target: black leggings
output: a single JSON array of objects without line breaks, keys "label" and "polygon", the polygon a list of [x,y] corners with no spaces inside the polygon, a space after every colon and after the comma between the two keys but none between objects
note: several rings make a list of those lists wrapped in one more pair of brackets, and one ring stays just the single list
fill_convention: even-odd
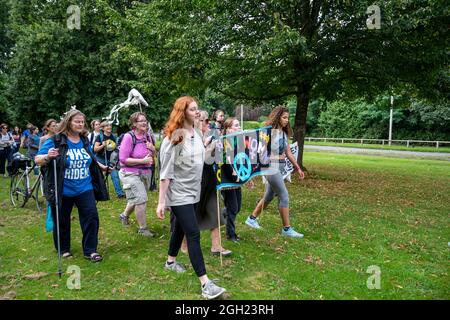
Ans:
[{"label": "black leggings", "polygon": [[177,256],[182,243],[183,237],[186,235],[189,257],[194,270],[198,277],[200,277],[206,274],[206,270],[200,244],[200,233],[196,217],[195,208],[194,204],[187,204],[189,205],[174,206],[170,207],[175,217],[173,232],[170,239],[168,255],[173,257]]}]

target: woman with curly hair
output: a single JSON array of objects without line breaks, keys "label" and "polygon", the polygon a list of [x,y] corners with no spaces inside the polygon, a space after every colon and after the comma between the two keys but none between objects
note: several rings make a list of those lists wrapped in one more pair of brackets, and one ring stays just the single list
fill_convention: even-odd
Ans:
[{"label": "woman with curly hair", "polygon": [[304,173],[301,169],[291,151],[288,140],[292,135],[292,130],[289,123],[289,110],[283,106],[278,106],[271,112],[265,125],[272,126],[271,163],[270,167],[265,176],[267,180],[265,195],[259,202],[253,212],[246,220],[246,224],[251,227],[257,229],[261,228],[256,218],[261,214],[262,210],[266,208],[276,195],[278,198],[278,205],[279,211],[282,221],[283,227],[281,231],[282,235],[297,238],[301,238],[305,235],[297,232],[290,224],[289,213],[289,194],[284,182],[283,176],[281,174],[281,169],[285,166],[286,158],[293,164],[294,170],[298,175],[300,179],[304,179]]}]

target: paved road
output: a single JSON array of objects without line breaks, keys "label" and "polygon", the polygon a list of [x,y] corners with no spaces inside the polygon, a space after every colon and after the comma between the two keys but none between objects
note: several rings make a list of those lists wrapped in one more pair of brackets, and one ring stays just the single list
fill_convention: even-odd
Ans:
[{"label": "paved road", "polygon": [[336,153],[355,154],[359,154],[374,155],[395,157],[412,158],[426,159],[443,160],[450,161],[450,153],[426,152],[404,151],[396,150],[374,149],[361,148],[339,147],[327,146],[305,145],[305,149],[308,151],[329,152]]}]

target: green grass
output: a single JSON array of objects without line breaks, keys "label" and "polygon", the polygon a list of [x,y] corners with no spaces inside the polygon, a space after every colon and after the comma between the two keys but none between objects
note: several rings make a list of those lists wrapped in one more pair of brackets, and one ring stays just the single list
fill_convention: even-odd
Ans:
[{"label": "green grass", "polygon": [[450,153],[450,147],[443,147],[435,148],[437,147],[418,146],[410,145],[410,147],[406,147],[406,145],[391,145],[373,144],[348,143],[344,143],[316,141],[309,141],[305,140],[305,145],[333,146],[341,147],[358,148],[382,149],[389,150],[411,151],[424,152],[431,152]]},{"label": "green grass", "polygon": [[[263,192],[259,177],[254,191],[244,190],[243,208],[237,219],[237,231],[243,239],[240,244],[225,242],[225,247],[233,251],[232,258],[224,258],[222,267],[219,259],[208,254],[210,247],[209,232],[202,232],[202,245],[209,277],[220,279],[220,284],[227,288],[230,299],[450,299],[449,262],[450,163],[443,161],[414,160],[364,156],[306,152],[305,164],[308,169],[308,177],[304,182],[296,181],[287,186],[290,192],[292,225],[305,233],[305,239],[287,239],[280,235],[280,220],[274,203],[264,212],[260,222],[265,230],[252,230],[243,223]],[[125,201],[115,200],[99,204],[100,224],[100,240],[99,251],[106,257],[102,263],[94,264],[82,259],[81,234],[76,209],[73,213],[72,242],[73,259],[63,261],[64,271],[70,264],[81,267],[81,290],[70,290],[66,287],[67,273],[60,281],[56,274],[56,257],[51,238],[44,230],[44,217],[36,214],[31,204],[25,209],[11,208],[7,195],[7,178],[0,178],[0,297],[13,290],[19,299],[200,299],[199,284],[186,255],[180,253],[179,261],[189,266],[186,274],[178,275],[163,270],[169,239],[169,220],[157,221],[154,213],[157,201],[157,193],[151,193],[148,205],[148,219],[150,227],[160,235],[155,239],[144,239],[137,235],[135,222],[127,229],[118,222],[118,215],[125,206]],[[381,290],[369,290],[366,285],[369,275],[366,271],[371,264],[381,267]],[[40,273],[49,273],[41,278],[29,281],[25,276]]]}]

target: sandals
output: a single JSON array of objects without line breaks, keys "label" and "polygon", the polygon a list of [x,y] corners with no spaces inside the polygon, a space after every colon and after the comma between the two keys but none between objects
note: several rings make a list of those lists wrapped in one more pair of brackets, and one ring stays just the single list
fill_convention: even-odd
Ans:
[{"label": "sandals", "polygon": [[103,260],[103,258],[100,254],[96,253],[92,253],[90,256],[86,256],[84,257],[92,262],[99,262]]},{"label": "sandals", "polygon": [[70,252],[65,252],[60,256],[63,258],[69,258],[73,257],[72,253]]},{"label": "sandals", "polygon": [[219,255],[225,256],[223,257],[230,256],[232,253],[232,251],[225,249],[221,250],[223,251],[211,251],[211,254],[214,256],[221,256]]}]

